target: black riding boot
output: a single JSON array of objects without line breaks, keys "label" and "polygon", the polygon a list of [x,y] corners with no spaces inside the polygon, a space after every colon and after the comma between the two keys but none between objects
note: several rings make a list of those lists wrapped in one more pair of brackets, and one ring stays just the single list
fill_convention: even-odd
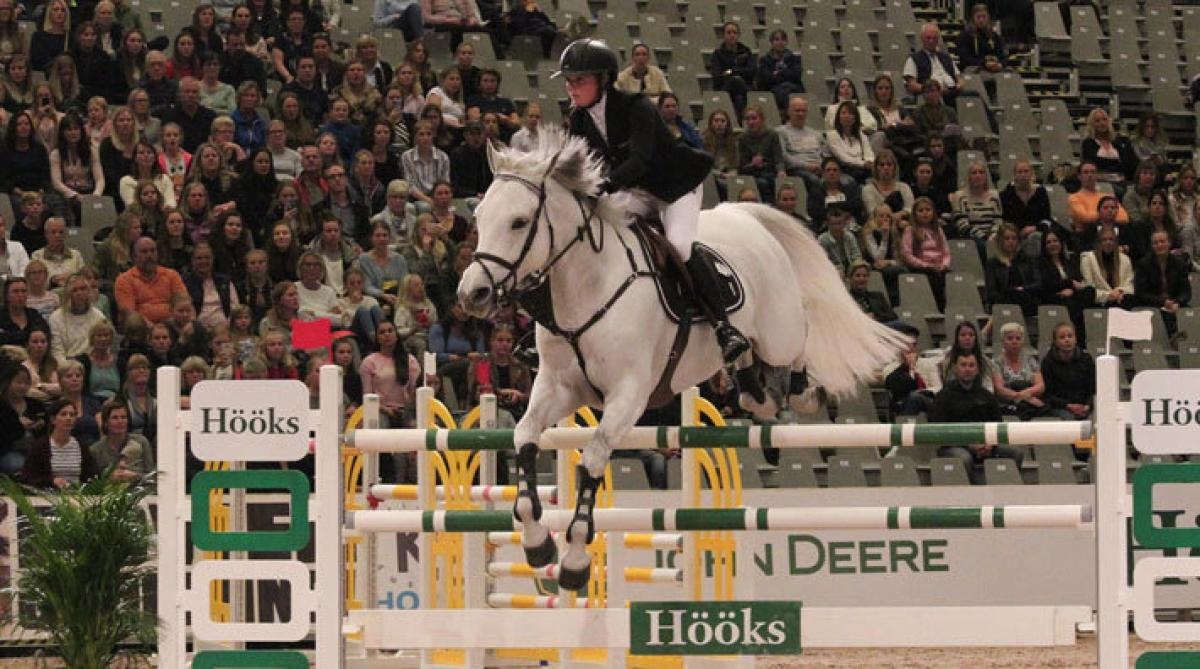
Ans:
[{"label": "black riding boot", "polygon": [[694,248],[686,266],[691,278],[694,297],[714,327],[723,358],[726,363],[733,363],[742,354],[750,349],[750,342],[727,319],[719,296],[723,286],[722,281],[715,267],[703,253]]}]

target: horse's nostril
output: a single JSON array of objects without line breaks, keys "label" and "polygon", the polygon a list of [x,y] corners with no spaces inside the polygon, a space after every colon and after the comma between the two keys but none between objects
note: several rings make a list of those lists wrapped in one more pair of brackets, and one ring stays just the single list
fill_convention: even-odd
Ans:
[{"label": "horse's nostril", "polygon": [[489,299],[492,292],[491,288],[486,286],[482,287],[479,287],[470,292],[470,299],[473,304],[481,304],[485,302]]}]

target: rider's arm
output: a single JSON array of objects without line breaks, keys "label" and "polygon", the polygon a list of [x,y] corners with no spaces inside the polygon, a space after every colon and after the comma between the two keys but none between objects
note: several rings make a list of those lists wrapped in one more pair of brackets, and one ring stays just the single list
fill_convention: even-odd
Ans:
[{"label": "rider's arm", "polygon": [[609,179],[615,189],[624,189],[635,185],[648,171],[655,148],[655,134],[656,124],[662,123],[658,113],[647,99],[641,98],[631,104],[629,110],[629,123],[630,133],[628,158],[611,170]]}]

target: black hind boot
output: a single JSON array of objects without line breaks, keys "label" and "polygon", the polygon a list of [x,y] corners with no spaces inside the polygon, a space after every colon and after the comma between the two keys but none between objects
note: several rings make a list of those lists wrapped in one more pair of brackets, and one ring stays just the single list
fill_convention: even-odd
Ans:
[{"label": "black hind boot", "polygon": [[594,514],[597,493],[604,479],[592,477],[586,467],[580,466],[577,469],[577,479],[578,493],[575,513],[566,531],[566,537],[569,547],[560,565],[558,581],[561,589],[569,591],[577,591],[586,586],[590,578],[591,560],[586,547],[593,541],[595,533]]},{"label": "black hind boot", "polygon": [[715,267],[707,256],[694,247],[691,256],[685,264],[690,275],[693,297],[713,325],[723,358],[727,364],[735,362],[741,355],[750,349],[750,343],[740,331],[729,322],[720,299],[722,281]]},{"label": "black hind boot", "polygon": [[518,467],[518,496],[514,503],[513,512],[514,518],[523,525],[522,545],[528,564],[534,567],[543,567],[554,562],[557,557],[557,549],[554,539],[546,528],[541,524],[542,508],[537,489],[536,461],[539,450],[536,444],[526,443],[518,451],[516,460]]}]

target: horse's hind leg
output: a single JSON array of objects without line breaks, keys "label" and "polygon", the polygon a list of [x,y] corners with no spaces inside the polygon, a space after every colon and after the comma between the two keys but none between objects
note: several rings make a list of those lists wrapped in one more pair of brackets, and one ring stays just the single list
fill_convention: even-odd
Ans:
[{"label": "horse's hind leg", "polygon": [[824,399],[824,390],[818,385],[811,382],[803,361],[797,360],[793,365],[789,375],[787,395],[789,408],[798,413],[810,414],[815,413],[820,409]]},{"label": "horse's hind leg", "polygon": [[779,405],[767,390],[764,376],[765,364],[754,356],[751,362],[746,363],[744,355],[739,361],[739,368],[735,375],[739,390],[739,403],[742,408],[754,414],[759,418],[765,420],[774,419],[778,413]]},{"label": "horse's hind leg", "polygon": [[514,431],[514,442],[517,446],[516,462],[519,472],[517,484],[518,495],[513,508],[513,514],[522,527],[522,543],[527,563],[535,567],[542,567],[554,562],[557,552],[555,542],[548,529],[541,523],[542,507],[538,494],[536,461],[539,450],[537,442],[543,430],[565,415],[576,406],[576,394],[568,388],[553,382],[551,373],[545,373],[535,378],[528,410]]}]

